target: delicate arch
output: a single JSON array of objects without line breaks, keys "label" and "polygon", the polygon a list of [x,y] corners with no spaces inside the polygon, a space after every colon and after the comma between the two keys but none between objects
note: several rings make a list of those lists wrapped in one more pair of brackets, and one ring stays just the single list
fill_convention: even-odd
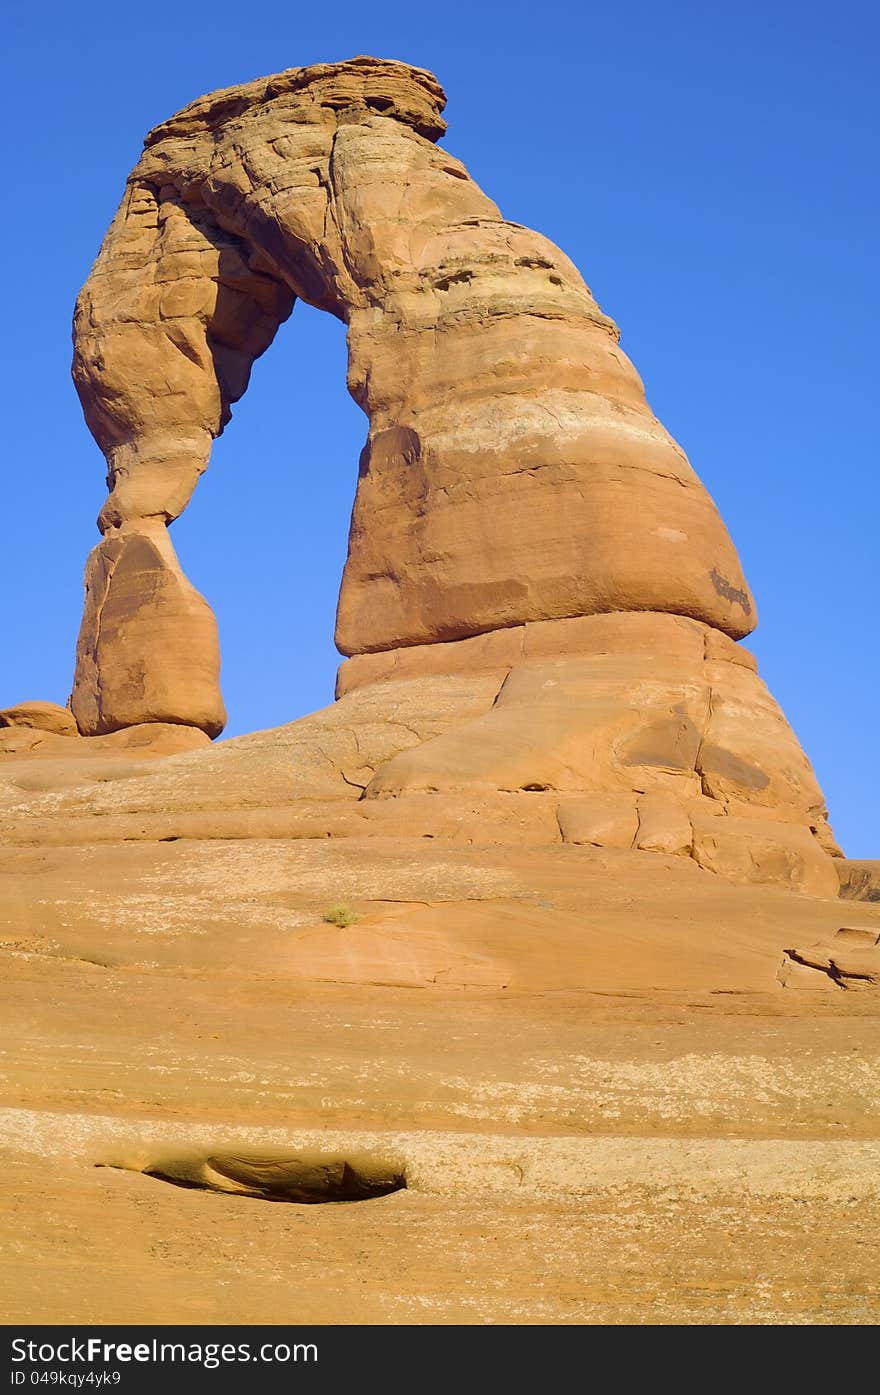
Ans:
[{"label": "delicate arch", "polygon": [[640,380],[573,264],[542,235],[505,221],[457,160],[434,143],[444,131],[442,90],[431,74],[400,63],[363,58],[289,72],[200,99],[151,133],[76,309],[74,375],[90,429],[107,457],[109,496],[98,518],[104,537],[90,559],[72,705],[81,731],[93,734],[152,719],[193,724],[215,735],[224,725],[216,631],[210,608],[182,576],[166,527],[184,508],[251,370],[299,296],[348,324],[349,389],[369,417],[337,615],[337,645],[347,655],[462,638],[527,622],[612,611],[653,610],[691,616],[738,638],[754,627],[753,603],[724,524],[684,454],[648,409]]}]

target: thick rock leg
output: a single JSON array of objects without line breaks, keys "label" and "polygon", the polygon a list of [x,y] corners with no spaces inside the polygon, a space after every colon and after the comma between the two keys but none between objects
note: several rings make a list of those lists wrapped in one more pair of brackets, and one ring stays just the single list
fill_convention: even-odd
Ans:
[{"label": "thick rock leg", "polygon": [[212,737],[220,733],[227,719],[219,688],[219,650],[215,618],[209,606],[183,575],[164,524],[141,524],[141,531],[111,534],[94,549],[87,564],[85,610],[77,648],[77,666],[71,706],[81,734],[99,735],[143,723],[171,723],[198,727]]}]

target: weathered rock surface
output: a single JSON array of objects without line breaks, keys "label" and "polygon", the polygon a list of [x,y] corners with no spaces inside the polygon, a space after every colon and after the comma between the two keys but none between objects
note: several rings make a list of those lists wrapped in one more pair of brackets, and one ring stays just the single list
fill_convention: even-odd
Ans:
[{"label": "weathered rock surface", "polygon": [[877,991],[880,987],[880,931],[876,923],[859,926],[844,926],[823,940],[787,950],[778,976],[784,987],[815,989],[824,974],[828,983],[839,989]]},{"label": "weathered rock surface", "polygon": [[[22,829],[37,803],[61,836],[14,843],[0,832],[0,1254],[0,1308],[9,1322],[289,1323],[292,1291],[301,1321],[375,1323],[875,1323],[880,1304],[875,1251],[880,1213],[880,1063],[876,992],[840,990],[822,970],[803,968],[809,984],[780,984],[785,948],[834,941],[843,903],[774,886],[734,885],[684,857],[564,844],[503,846],[490,810],[458,839],[419,839],[415,818],[395,834],[327,837],[326,831],[258,833],[257,810],[242,805],[245,752],[254,760],[253,798],[275,763],[278,784],[299,765],[289,729],[150,764],[153,774],[33,800],[16,815]],[[407,1189],[361,1205],[269,1205],[255,1197],[167,1185],[161,1175],[205,1183],[210,1158],[280,1156],[401,1158]],[[239,805],[207,812],[201,836],[167,814],[162,832],[137,810],[154,780],[156,806],[176,788],[178,805],[199,764],[218,770],[224,747]],[[842,918],[880,933],[880,906],[860,906]],[[346,900],[358,919],[343,929],[322,920],[332,903]],[[331,801],[350,817],[386,802],[353,797]],[[521,808],[556,795],[506,795]]]},{"label": "weathered rock surface", "polygon": [[159,723],[186,724],[216,737],[227,719],[219,688],[220,659],[215,618],[209,606],[182,574],[166,527],[155,520],[145,520],[138,531],[113,530],[90,555],[86,576],[85,610],[78,643],[76,672],[71,703],[81,730],[90,735],[102,735],[137,725]]},{"label": "weathered rock surface", "polygon": [[[443,92],[431,74],[400,63],[363,59],[294,70],[201,99],[152,132],[76,310],[74,375],[89,425],[107,457],[110,494],[99,519],[107,538],[88,569],[105,579],[107,550],[120,530],[152,537],[183,510],[259,354],[299,297],[342,318],[348,327],[350,389],[369,417],[338,612],[336,641],[347,655],[450,640],[536,621],[612,611],[663,611],[694,617],[736,638],[755,627],[754,606],[724,524],[684,455],[648,409],[640,380],[574,265],[543,236],[505,220],[456,159],[433,144],[443,132]],[[144,589],[141,647],[146,687],[161,682],[161,707],[118,676],[104,686],[104,666],[117,670],[110,642],[96,659],[93,624],[87,606],[73,704],[82,732],[93,733],[138,721],[170,719],[216,730],[221,705],[192,684],[185,657],[161,642],[173,624]],[[209,644],[205,616],[191,622],[199,650]],[[107,576],[108,605],[123,578]]]},{"label": "weathered rock surface", "polygon": [[36,700],[22,703],[0,711],[0,728],[22,728],[66,736],[79,736],[77,725],[70,709],[50,702]]},{"label": "weathered rock surface", "polygon": [[[106,536],[90,557],[72,703],[80,731],[91,736],[138,724],[179,723],[216,736],[224,722],[216,631],[210,608],[183,578],[166,527],[184,508],[250,372],[299,297],[342,318],[348,326],[349,388],[369,417],[337,618],[337,644],[350,658],[340,667],[337,696],[419,679],[407,698],[420,739],[377,746],[361,729],[363,705],[353,708],[357,750],[340,753],[338,768],[352,791],[387,805],[369,815],[376,825],[401,826],[401,803],[421,799],[419,821],[448,823],[464,796],[482,808],[515,791],[580,796],[547,824],[547,811],[498,823],[511,836],[549,836],[688,857],[731,878],[782,880],[818,893],[836,885],[828,854],[838,855],[816,780],[783,715],[755,674],[754,658],[733,642],[755,626],[754,607],[723,523],[683,454],[650,412],[637,375],[573,264],[542,236],[505,220],[456,160],[433,143],[443,134],[443,92],[432,75],[404,64],[365,58],[290,72],[201,99],[151,133],[76,309],[74,374],[88,423],[107,457],[110,494],[98,520]],[[424,683],[459,677],[492,694],[487,709],[425,736],[425,715],[437,705]],[[329,797],[326,761],[307,756],[294,777],[301,797]],[[627,795],[613,817],[588,801]],[[266,789],[263,808],[286,802]]]},{"label": "weathered rock surface", "polygon": [[15,804],[22,798],[18,791],[38,793],[99,784],[142,774],[145,761],[193,750],[209,745],[209,737],[198,728],[173,724],[154,723],[125,728],[105,736],[86,738],[17,727],[0,731],[0,805],[8,796]]},{"label": "weathered rock surface", "polygon": [[[80,736],[65,709],[32,702],[0,714],[0,1310],[10,1322],[289,1323],[292,1292],[300,1322],[411,1323],[876,1323],[878,1225],[880,864],[840,857],[811,766],[737,638],[753,624],[752,604],[719,517],[679,451],[652,417],[612,328],[565,257],[538,235],[505,222],[452,156],[436,148],[443,94],[427,72],[363,59],[287,73],[198,101],[153,133],[78,307],[76,374],[89,422],[108,457],[110,490],[90,567],[73,702]],[[250,369],[299,295],[348,322],[351,388],[370,416],[339,614],[338,701],[284,728],[211,744],[223,721],[214,617],[182,575],[165,528],[185,504]]]},{"label": "weathered rock surface", "polygon": [[[823,897],[840,894],[823,797],[808,763],[781,712],[752,668],[717,657],[718,647],[707,626],[667,615],[632,614],[525,627],[502,664],[497,648],[472,639],[442,662],[456,672],[421,674],[393,664],[389,676],[351,688],[329,708],[276,730],[217,743],[182,755],[146,766],[132,764],[130,745],[139,731],[144,751],[187,751],[184,745],[160,748],[151,733],[185,733],[192,728],[146,726],[95,738],[66,738],[11,731],[6,756],[0,740],[0,834],[12,843],[79,844],[127,839],[400,837],[492,846],[597,847],[687,859],[730,881],[777,884]],[[22,804],[22,791],[46,791],[46,801]],[[66,742],[81,759],[61,761]],[[582,653],[569,654],[572,626]]]},{"label": "weathered rock surface", "polygon": [[840,879],[842,898],[880,903],[880,859],[854,859],[838,858],[835,865]]},{"label": "weathered rock surface", "polygon": [[[741,650],[700,623],[660,613],[598,616],[534,626],[443,647],[442,665],[493,677],[499,688],[490,709],[420,744],[407,747],[381,766],[365,786],[365,799],[401,798],[414,793],[485,797],[503,792],[578,794],[558,804],[559,826],[565,841],[690,856],[709,869],[738,880],[782,880],[820,894],[835,894],[838,883],[830,852],[836,851],[820,787],[786,720]],[[408,651],[350,661],[340,669],[341,687],[356,696],[359,676],[382,685],[376,669],[381,658],[396,681],[417,670],[421,653],[430,672],[432,649]]]},{"label": "weathered rock surface", "polygon": [[827,854],[838,854],[816,780],[783,716],[754,673],[754,659],[733,642],[754,627],[753,605],[725,528],[679,448],[650,413],[638,377],[575,267],[542,236],[506,221],[452,156],[432,144],[443,132],[443,92],[430,74],[403,64],[366,58],[285,73],[201,99],[152,132],[76,310],[74,375],[89,425],[107,456],[110,493],[99,520],[105,535],[90,561],[72,704],[80,730],[92,736],[143,723],[180,723],[216,736],[224,723],[216,632],[210,608],[184,579],[166,529],[184,508],[251,370],[298,296],[342,318],[348,327],[350,389],[369,417],[337,618],[340,699],[368,685],[461,675],[495,685],[490,709],[395,751],[344,756],[345,780],[368,800],[434,794],[485,801],[512,792],[631,796],[629,811],[608,823],[570,805],[554,825],[581,841],[619,844],[635,819],[631,848],[692,858],[734,878],[770,877],[824,892],[836,879]]}]

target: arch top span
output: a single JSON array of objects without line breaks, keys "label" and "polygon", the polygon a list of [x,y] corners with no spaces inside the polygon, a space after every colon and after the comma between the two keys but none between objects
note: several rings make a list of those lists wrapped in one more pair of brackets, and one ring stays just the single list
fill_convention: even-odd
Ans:
[{"label": "arch top span", "polygon": [[446,93],[432,72],[398,61],[359,55],[349,60],[290,69],[199,97],[148,133],[143,143],[147,149],[170,138],[198,137],[242,118],[250,110],[273,104],[273,115],[280,115],[287,107],[299,113],[307,103],[336,113],[359,107],[398,120],[433,142],[441,138],[447,128],[442,113],[446,104]]},{"label": "arch top span", "polygon": [[104,537],[89,560],[72,707],[82,730],[94,734],[147,719],[188,723],[216,733],[223,725],[214,616],[182,574],[164,530],[185,507],[252,369],[299,297],[347,324],[350,391],[368,416],[337,617],[337,645],[347,655],[458,639],[523,623],[613,611],[663,611],[695,618],[737,639],[754,628],[753,603],[724,523],[685,456],[648,408],[640,379],[573,263],[541,234],[507,221],[458,160],[435,143],[445,130],[443,89],[429,72],[401,63],[363,58],[294,70],[200,98],[151,132],[75,309],[73,374],[89,426],[106,457],[108,496],[98,520]]}]

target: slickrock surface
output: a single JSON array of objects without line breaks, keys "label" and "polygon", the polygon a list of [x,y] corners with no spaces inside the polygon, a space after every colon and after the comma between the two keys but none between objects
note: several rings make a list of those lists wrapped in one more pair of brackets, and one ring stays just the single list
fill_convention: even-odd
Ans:
[{"label": "slickrock surface", "polygon": [[[9,1321],[314,1322],[333,1323],[876,1323],[880,1300],[875,1260],[880,1217],[880,904],[841,898],[821,877],[805,891],[794,848],[772,879],[758,866],[764,820],[719,813],[702,825],[695,806],[679,837],[659,782],[658,794],[609,793],[589,799],[550,789],[412,789],[364,798],[373,777],[490,717],[497,673],[398,679],[357,687],[326,711],[286,727],[173,755],[156,755],[167,733],[192,729],[143,727],[91,739],[9,728],[10,735],[49,745],[0,757],[0,1310]],[[324,1177],[384,1175],[392,1158],[406,1189],[335,1205],[303,1204],[299,1177],[316,1163]],[[871,895],[860,865],[827,858],[850,895]],[[286,1204],[266,1200],[253,1178],[292,1177]],[[708,826],[734,829],[726,844],[701,842]],[[706,849],[728,848],[728,862],[710,871]]]},{"label": "slickrock surface", "polygon": [[[411,1323],[876,1323],[880,1315],[880,863],[843,857],[808,759],[739,640],[754,627],[754,606],[724,526],[685,457],[647,408],[639,379],[575,268],[546,238],[506,221],[445,149],[442,90],[429,72],[366,57],[285,73],[200,99],[152,132],[76,310],[74,376],[109,469],[101,542],[90,556],[71,710],[33,701],[0,711],[0,1309],[6,1322]],[[181,571],[166,528],[185,506],[249,373],[298,296],[347,322],[350,389],[369,417],[339,608],[337,702],[287,726],[212,744],[224,723],[215,617]]]},{"label": "slickrock surface", "polygon": [[[17,790],[47,791],[46,799],[19,808],[9,822],[0,796],[0,830],[9,841],[84,842],[113,839],[124,826],[129,837],[323,836],[406,835],[540,846],[581,845],[684,857],[731,881],[779,884],[823,896],[838,896],[842,858],[828,826],[821,789],[784,716],[750,665],[751,655],[701,623],[661,614],[604,615],[533,625],[426,650],[437,671],[423,673],[424,655],[411,649],[349,661],[340,672],[341,697],[333,706],[285,727],[212,745],[199,729],[151,723],[88,739],[0,731],[0,788],[17,807]],[[145,774],[143,758],[183,751],[198,749]],[[105,784],[74,788],[82,778]],[[86,763],[103,760],[90,777]]]},{"label": "slickrock surface", "polygon": [[[880,1209],[878,984],[835,982],[821,953],[802,953],[851,926],[880,936],[880,907],[728,882],[679,857],[568,845],[504,847],[483,838],[260,836],[147,838],[120,820],[106,842],[8,845],[0,851],[0,1013],[0,1309],[7,1321],[397,1322],[877,1323],[880,1303],[876,1258]],[[220,1189],[182,1190],[161,1179],[189,1168],[212,1184],[211,1157],[401,1159],[408,1188],[374,1200],[334,1205],[277,1204]],[[359,918],[344,928],[321,919],[340,900]],[[155,761],[156,779],[185,760]],[[787,983],[799,945],[801,983]],[[134,789],[128,779],[92,791]]]}]

